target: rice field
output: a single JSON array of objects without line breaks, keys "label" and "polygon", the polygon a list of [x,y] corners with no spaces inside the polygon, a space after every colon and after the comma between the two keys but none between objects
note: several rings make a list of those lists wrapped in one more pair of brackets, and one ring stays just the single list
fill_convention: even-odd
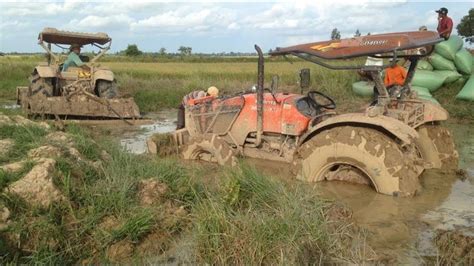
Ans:
[{"label": "rice field", "polygon": [[[131,62],[129,57],[126,61],[120,57],[109,56],[99,65],[108,67],[114,72],[121,94],[134,96],[142,112],[151,112],[166,108],[176,108],[183,96],[193,90],[204,90],[211,86],[219,87],[221,94],[231,94],[247,90],[257,83],[257,64],[255,58],[247,58],[243,60],[223,58],[202,59],[200,63],[197,58],[181,60],[179,57],[172,60],[168,58],[161,58],[153,59],[153,62]],[[357,96],[351,91],[351,84],[359,79],[355,71],[340,71],[330,70],[311,63],[293,59],[291,63],[281,59],[269,58],[265,64],[265,87],[270,87],[272,76],[276,75],[280,76],[279,91],[294,92],[301,92],[298,84],[300,68],[309,68],[311,72],[311,90],[316,90],[326,93],[336,101],[340,112],[354,111],[370,101],[370,98]],[[28,75],[39,61],[44,60],[39,56],[5,56],[0,58],[0,99],[9,100],[15,100],[15,86],[28,85]],[[434,96],[454,117],[466,119],[474,119],[473,103],[454,100],[454,96],[461,88],[463,84],[453,84],[437,91]],[[355,63],[349,61],[341,63]]]}]

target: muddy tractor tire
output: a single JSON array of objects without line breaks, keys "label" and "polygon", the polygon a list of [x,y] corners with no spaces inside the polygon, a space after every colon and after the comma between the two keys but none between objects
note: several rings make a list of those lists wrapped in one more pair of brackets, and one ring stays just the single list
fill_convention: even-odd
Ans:
[{"label": "muddy tractor tire", "polygon": [[417,141],[417,146],[422,158],[433,168],[445,170],[454,170],[458,169],[459,154],[456,150],[455,144],[451,134],[447,128],[434,124],[426,124],[417,128],[420,137]]},{"label": "muddy tractor tire", "polygon": [[41,77],[37,74],[33,74],[30,78],[31,84],[30,82],[29,89],[30,87],[29,92],[30,96],[32,96],[38,94],[42,94],[48,97],[54,96],[53,93],[54,88],[53,87],[51,78],[43,78]]},{"label": "muddy tractor tire", "polygon": [[115,80],[113,81],[99,80],[96,83],[96,95],[99,97],[109,99],[116,98],[117,94],[118,94],[117,90],[117,86]]},{"label": "muddy tractor tire", "polygon": [[401,148],[399,144],[388,136],[374,129],[361,127],[341,126],[322,131],[303,144],[298,152],[294,166],[297,171],[298,179],[313,182],[328,180],[338,180],[372,185],[377,192],[388,195],[401,196],[414,196],[421,188],[418,176],[421,172],[419,162],[412,158],[416,158],[415,149],[409,151]]},{"label": "muddy tractor tire", "polygon": [[210,162],[218,163],[219,165],[234,166],[237,164],[237,160],[235,151],[222,139],[216,135],[212,134],[212,135],[203,136],[192,138],[189,141],[182,149],[182,155],[184,159],[189,160],[200,160]]}]

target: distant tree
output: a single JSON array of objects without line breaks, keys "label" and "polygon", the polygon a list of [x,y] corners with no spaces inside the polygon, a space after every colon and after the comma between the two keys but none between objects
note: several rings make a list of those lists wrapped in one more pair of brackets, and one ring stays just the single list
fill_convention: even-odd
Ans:
[{"label": "distant tree", "polygon": [[357,29],[354,35],[354,37],[358,37],[362,35],[361,34],[359,30],[360,29]]},{"label": "distant tree", "polygon": [[180,46],[178,49],[179,53],[180,51],[181,56],[188,56],[192,54],[192,48],[190,47]]},{"label": "distant tree", "polygon": [[163,47],[159,49],[159,54],[163,56],[164,55],[166,55],[166,48]]},{"label": "distant tree", "polygon": [[337,40],[341,39],[341,37],[340,33],[337,28],[334,28],[331,33],[331,40]]},{"label": "distant tree", "polygon": [[474,43],[474,8],[471,8],[468,13],[468,15],[464,16],[459,23],[456,28],[459,35],[465,37],[465,41],[470,43],[470,44]]},{"label": "distant tree", "polygon": [[372,34],[369,32],[368,31],[367,36],[370,36]]},{"label": "distant tree", "polygon": [[142,54],[142,51],[139,50],[136,44],[129,44],[125,51],[125,55],[130,56],[137,56]]}]

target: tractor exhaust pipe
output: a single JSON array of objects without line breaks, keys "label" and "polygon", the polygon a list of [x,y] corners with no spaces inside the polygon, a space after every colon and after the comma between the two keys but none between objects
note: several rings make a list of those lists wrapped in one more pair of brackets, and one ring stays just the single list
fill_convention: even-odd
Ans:
[{"label": "tractor exhaust pipe", "polygon": [[261,48],[257,45],[255,45],[255,50],[257,51],[258,57],[258,68],[257,91],[257,133],[255,145],[255,147],[261,146],[260,145],[262,141],[263,127],[263,109],[264,87],[264,61],[263,54]]}]

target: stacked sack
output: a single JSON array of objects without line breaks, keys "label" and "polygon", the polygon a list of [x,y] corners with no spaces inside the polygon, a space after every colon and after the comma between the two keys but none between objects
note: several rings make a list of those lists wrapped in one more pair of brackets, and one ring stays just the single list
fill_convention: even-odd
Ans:
[{"label": "stacked sack", "polygon": [[447,40],[435,45],[435,52],[425,60],[421,60],[418,64],[412,83],[413,89],[417,91],[421,98],[437,101],[431,96],[431,92],[438,90],[441,86],[457,82],[465,82],[469,77],[469,83],[468,81],[456,97],[457,99],[474,100],[474,78],[471,78],[473,59],[469,51],[462,47],[463,43],[462,39],[457,36],[452,36]]},{"label": "stacked sack", "polygon": [[[444,85],[456,82],[464,82],[469,79],[462,89],[455,98],[460,99],[474,101],[474,78],[472,74],[474,61],[472,55],[463,47],[463,42],[461,38],[457,36],[451,36],[449,40],[436,44],[434,53],[425,60],[420,60],[417,65],[417,69],[412,82],[412,87],[418,94],[420,98],[432,101],[437,103],[436,99],[432,97],[431,93],[437,90]],[[353,90],[356,94],[364,96],[372,95],[373,85],[369,82],[360,81],[353,84]]]}]

